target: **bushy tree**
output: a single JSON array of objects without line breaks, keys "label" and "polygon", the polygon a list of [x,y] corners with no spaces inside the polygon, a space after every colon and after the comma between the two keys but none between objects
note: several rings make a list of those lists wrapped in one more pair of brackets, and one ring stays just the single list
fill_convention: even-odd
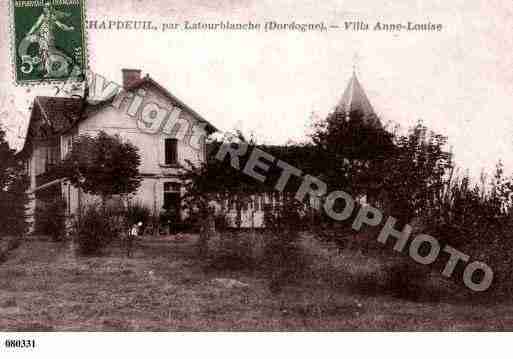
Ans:
[{"label": "bushy tree", "polygon": [[[209,152],[206,162],[198,166],[190,162],[182,175],[182,179],[185,186],[185,195],[182,199],[182,205],[188,210],[190,214],[199,218],[200,240],[199,242],[200,252],[204,252],[207,246],[207,242],[210,236],[210,229],[215,223],[213,203],[221,205],[221,212],[223,216],[228,209],[223,207],[228,200],[235,201],[238,211],[238,222],[240,226],[241,212],[245,201],[249,199],[251,195],[258,191],[261,184],[248,176],[244,175],[241,171],[233,168],[227,160],[223,161],[219,161],[214,157],[223,143],[215,141],[209,144]],[[239,133],[239,141],[245,141],[244,137]],[[247,157],[241,162],[244,163]]]},{"label": "bushy tree", "polygon": [[27,231],[28,227],[25,213],[28,202],[28,198],[26,192],[29,182],[25,172],[23,164],[15,155],[16,151],[10,147],[5,138],[5,133],[0,127],[0,234],[21,235]]},{"label": "bushy tree", "polygon": [[129,142],[122,141],[118,136],[111,136],[102,131],[95,137],[83,134],[73,141],[72,149],[60,166],[59,171],[62,177],[68,180],[75,186],[81,188],[84,192],[100,196],[104,205],[107,199],[114,195],[121,195],[133,193],[137,190],[141,182],[139,171],[140,159],[138,148]]},{"label": "bushy tree", "polygon": [[446,182],[448,173],[452,168],[451,155],[444,150],[447,138],[429,131],[419,122],[407,135],[397,136],[375,125],[377,121],[373,118],[367,118],[357,111],[352,111],[347,118],[343,113],[332,113],[327,119],[316,124],[312,138],[313,142],[324,154],[323,168],[319,168],[320,176],[333,188],[341,188],[350,192],[353,196],[366,195],[371,202],[378,202],[393,215],[405,223],[417,215],[424,215],[440,203],[440,196]]},{"label": "bushy tree", "polygon": [[396,147],[391,156],[385,159],[381,175],[383,179],[383,190],[386,192],[392,214],[403,222],[408,222],[415,216],[429,217],[433,215],[441,203],[449,176],[453,168],[452,157],[450,153],[444,150],[447,139],[443,136],[430,131],[419,122],[407,135],[399,136],[395,139]]},{"label": "bushy tree", "polygon": [[57,241],[64,238],[66,233],[66,202],[60,198],[56,198],[56,199],[45,201],[39,204],[35,214],[35,228],[34,230],[36,234],[50,235],[53,241]]},{"label": "bushy tree", "polygon": [[313,143],[317,150],[317,156],[313,170],[321,178],[332,188],[339,188],[349,191],[355,196],[368,193],[381,183],[381,177],[375,175],[383,169],[383,161],[392,156],[395,150],[393,142],[393,135],[387,131],[375,125],[378,121],[376,116],[369,117],[358,111],[351,111],[347,117],[345,113],[336,112],[331,114],[325,119],[315,123],[311,137]]},{"label": "bushy tree", "polygon": [[126,209],[125,216],[127,220],[129,225],[133,225],[139,222],[143,222],[143,225],[147,225],[150,221],[152,213],[150,208],[139,202],[135,202],[133,203],[129,203]]}]

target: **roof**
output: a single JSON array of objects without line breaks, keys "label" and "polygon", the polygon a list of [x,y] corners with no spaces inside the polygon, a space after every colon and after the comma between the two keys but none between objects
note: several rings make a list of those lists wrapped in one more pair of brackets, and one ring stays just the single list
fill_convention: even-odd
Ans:
[{"label": "roof", "polygon": [[[149,84],[155,87],[160,91],[174,103],[182,109],[188,112],[194,116],[197,120],[206,124],[207,125],[206,129],[208,133],[213,133],[218,131],[218,129],[194,110],[184,103],[156,81],[148,75],[135,82],[128,87],[123,90],[130,92],[134,92],[140,88],[144,85]],[[102,107],[111,103],[114,99],[116,95],[114,95],[95,105],[89,109],[97,110],[102,108]]]},{"label": "roof", "polygon": [[49,97],[43,97],[39,96],[34,99],[34,104],[39,106],[43,119],[50,127],[54,133],[59,133],[65,131],[79,121],[81,118],[83,107],[83,100],[77,97],[73,98]]},{"label": "roof", "polygon": [[348,118],[350,113],[356,111],[362,114],[364,119],[369,122],[370,125],[382,128],[382,126],[365,92],[357,77],[354,71],[341,99],[335,109],[335,113],[344,113]]},{"label": "roof", "polygon": [[72,127],[81,120],[84,107],[84,103],[82,98],[76,97],[67,98],[63,97],[54,97],[36,96],[34,100],[30,115],[30,118],[24,144],[22,149],[18,154],[23,156],[32,143],[34,135],[42,131],[51,136],[52,135],[61,133]]}]

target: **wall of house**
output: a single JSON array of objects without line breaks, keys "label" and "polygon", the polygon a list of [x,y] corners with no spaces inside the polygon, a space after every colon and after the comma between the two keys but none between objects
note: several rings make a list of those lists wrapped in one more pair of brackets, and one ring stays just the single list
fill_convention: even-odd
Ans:
[{"label": "wall of house", "polygon": [[33,153],[32,151],[30,162],[35,172],[36,176],[44,173],[47,169],[47,161],[56,163],[59,159],[60,155],[60,138],[56,138],[46,141],[39,141],[35,142]]},{"label": "wall of house", "polygon": [[38,145],[40,146],[35,147],[33,154],[33,161],[35,173],[35,176],[44,173],[45,169],[45,160],[46,150],[47,152],[46,146],[42,145]]},{"label": "wall of house", "polygon": [[[125,101],[119,109],[109,106],[87,119],[80,123],[78,129],[79,134],[89,134],[93,135],[99,131],[102,130],[109,134],[117,134],[124,139],[128,140],[140,149],[141,161],[140,172],[144,174],[170,174],[164,165],[165,156],[164,147],[164,142],[166,138],[176,138],[171,134],[166,134],[159,130],[154,133],[148,133],[140,130],[137,123],[137,119],[140,118],[142,110],[147,103],[155,103],[165,110],[169,113],[173,108],[174,104],[167,98],[152,88],[146,88],[146,93],[145,100],[139,108],[136,116],[132,117],[127,114],[127,109],[131,101]],[[205,147],[203,143],[198,151],[189,145],[188,141],[178,141],[178,160],[181,165],[186,165],[188,160],[197,165],[205,160]],[[192,123],[196,123],[192,114],[183,111],[180,116]]]},{"label": "wall of house", "polygon": [[33,152],[32,150],[28,159],[27,158],[28,166],[28,175],[30,180],[30,184],[28,190],[28,199],[27,208],[26,212],[29,224],[29,232],[32,232],[35,228],[34,217],[36,209],[36,196],[34,191],[37,187],[36,178],[39,175],[44,173],[46,169],[46,160],[48,148],[48,144],[44,142],[36,142],[33,146]]}]

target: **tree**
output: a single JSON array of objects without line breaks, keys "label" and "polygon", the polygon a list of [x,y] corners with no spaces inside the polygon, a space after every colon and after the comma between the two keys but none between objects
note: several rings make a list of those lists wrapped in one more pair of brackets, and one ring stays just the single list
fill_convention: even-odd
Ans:
[{"label": "tree", "polygon": [[23,164],[15,155],[16,151],[10,147],[5,138],[5,133],[0,127],[0,234],[17,235],[24,234],[28,228],[25,211],[28,203],[28,198],[26,191],[29,183],[28,178],[25,173]]},{"label": "tree", "polygon": [[394,199],[391,207],[393,215],[405,223],[409,222],[413,216],[432,217],[437,208],[442,202],[443,193],[450,179],[448,175],[453,170],[452,155],[443,149],[447,140],[444,136],[431,132],[419,122],[407,135],[398,137],[395,142],[397,147],[392,156],[385,160],[383,173],[384,183],[383,187],[389,197]]},{"label": "tree", "polygon": [[59,196],[59,197],[49,200],[42,201],[38,204],[38,208],[35,212],[35,222],[34,233],[37,234],[50,235],[54,241],[57,241],[63,239],[66,233],[66,203],[64,199]]},{"label": "tree", "polygon": [[102,131],[95,138],[88,135],[81,135],[73,142],[72,149],[60,165],[59,171],[62,177],[68,180],[75,186],[81,188],[84,192],[100,196],[102,200],[102,207],[105,208],[106,201],[112,196],[134,193],[140,185],[141,180],[138,168],[140,164],[140,156],[137,147],[130,143],[122,141],[118,136],[111,136]]},{"label": "tree", "polygon": [[331,114],[325,119],[314,124],[314,130],[311,138],[320,155],[319,168],[317,168],[320,177],[331,187],[342,188],[349,191],[355,196],[362,194],[367,194],[380,184],[380,177],[373,175],[382,170],[384,160],[392,155],[395,150],[393,142],[393,135],[385,130],[374,125],[378,118],[364,116],[361,112],[355,110],[350,112],[347,119],[345,113],[336,112]]},{"label": "tree", "polygon": [[[204,252],[209,238],[211,225],[214,220],[214,209],[212,205],[215,203],[222,206],[221,212],[225,216],[227,209],[224,207],[227,202],[235,202],[237,210],[237,225],[240,226],[241,222],[241,214],[243,206],[250,200],[252,194],[262,192],[262,185],[240,171],[233,168],[227,160],[222,161],[216,160],[215,155],[223,143],[214,141],[208,144],[210,150],[206,162],[198,166],[188,161],[188,166],[182,174],[182,179],[186,189],[185,195],[182,199],[183,206],[191,213],[195,213],[200,219],[200,251]],[[237,141],[246,142],[243,135],[239,132]],[[241,159],[244,164],[247,160],[248,154]],[[250,146],[255,146],[251,142]],[[246,152],[250,153],[250,149]]]}]

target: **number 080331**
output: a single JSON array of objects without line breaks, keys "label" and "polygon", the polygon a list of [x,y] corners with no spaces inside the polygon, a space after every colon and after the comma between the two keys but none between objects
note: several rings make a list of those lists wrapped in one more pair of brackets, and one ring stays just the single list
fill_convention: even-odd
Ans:
[{"label": "number 080331", "polygon": [[35,344],[35,340],[31,339],[6,339],[4,343],[5,347],[8,348],[22,349],[27,348],[35,348],[36,342]]}]

